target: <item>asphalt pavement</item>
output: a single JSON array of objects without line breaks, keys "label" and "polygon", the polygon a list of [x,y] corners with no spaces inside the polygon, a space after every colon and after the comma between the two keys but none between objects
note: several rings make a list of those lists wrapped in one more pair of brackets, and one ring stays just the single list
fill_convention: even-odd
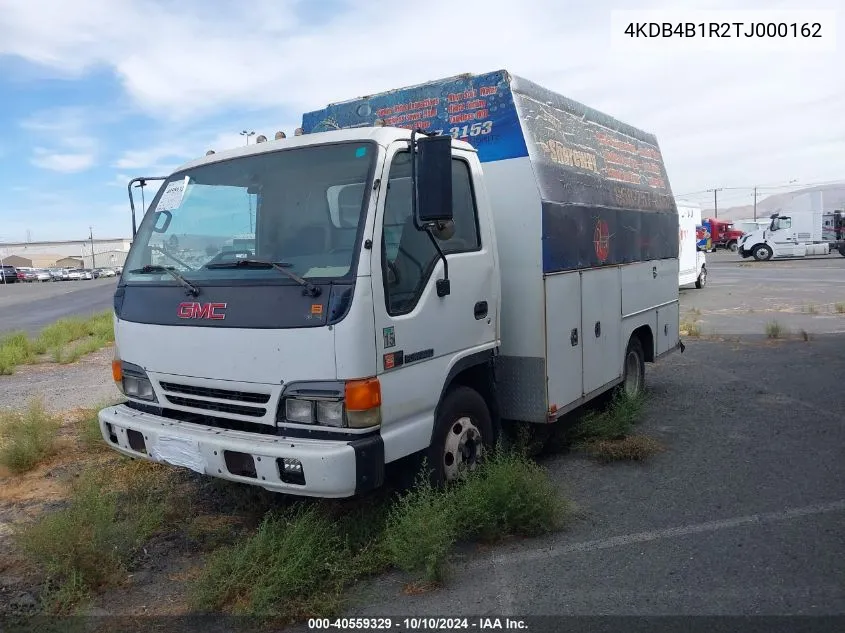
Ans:
[{"label": "asphalt pavement", "polygon": [[61,318],[72,316],[86,316],[109,309],[113,303],[113,298],[117,277],[91,280],[33,283],[17,283],[5,285],[0,284],[0,333],[15,331],[24,331],[30,334],[36,334],[44,327]]},{"label": "asphalt pavement", "polygon": [[[845,333],[845,313],[805,313],[804,306],[832,306],[845,300],[845,257],[748,265],[731,254],[707,255],[711,270],[707,287],[682,291],[682,315],[697,309],[703,322],[703,337],[685,338],[686,350],[648,367],[649,403],[640,430],[661,440],[669,450],[646,463],[601,465],[577,454],[552,456],[542,460],[562,494],[576,503],[583,514],[568,529],[547,538],[517,541],[485,551],[466,547],[452,562],[452,574],[442,589],[416,595],[403,589],[408,578],[398,573],[374,580],[361,588],[349,616],[538,616],[845,615],[845,403]],[[792,328],[788,339],[766,339],[764,325],[774,317]],[[795,334],[799,328],[813,333],[809,341]]]}]

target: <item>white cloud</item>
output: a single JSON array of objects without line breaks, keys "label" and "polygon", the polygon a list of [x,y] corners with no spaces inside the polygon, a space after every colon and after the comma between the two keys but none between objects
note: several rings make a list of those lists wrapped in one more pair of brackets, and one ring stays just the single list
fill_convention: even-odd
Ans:
[{"label": "white cloud", "polygon": [[95,165],[99,146],[97,139],[86,133],[92,119],[88,112],[81,108],[65,108],[59,107],[41,111],[20,122],[20,126],[30,137],[41,142],[34,146],[30,162],[39,168],[66,173],[74,173],[86,170]]},{"label": "white cloud", "polygon": [[[302,18],[309,5],[293,0],[252,0],[245,10],[243,2],[216,2],[211,12],[198,0],[162,3],[151,0],[40,0],[0,0],[0,54],[12,54],[71,76],[95,69],[110,69],[136,107],[161,121],[162,130],[145,145],[127,149],[114,163],[118,169],[135,172],[171,167],[212,147],[234,146],[243,139],[201,128],[203,117],[239,111],[241,121],[290,121],[293,113],[321,107],[326,103],[455,74],[506,68],[658,135],[675,192],[685,192],[714,186],[785,181],[794,177],[828,179],[845,171],[845,118],[839,113],[845,94],[840,79],[841,53],[781,54],[767,52],[620,54],[611,51],[611,2],[595,2],[590,9],[549,0],[525,0],[513,3],[466,0],[457,14],[448,0],[430,0],[425,7],[426,15],[448,16],[439,24],[418,23],[386,0],[349,4],[315,27]],[[798,8],[802,3],[745,0],[741,9]],[[736,9],[737,2],[684,2],[689,8]],[[821,0],[813,8],[837,8],[838,0]],[[678,3],[664,0],[662,6],[676,8]],[[259,129],[270,136],[274,127]]]},{"label": "white cloud", "polygon": [[43,169],[47,169],[65,173],[74,173],[86,170],[94,164],[96,157],[92,154],[81,153],[73,154],[74,153],[67,154],[57,153],[53,150],[37,147],[34,151],[34,155],[31,160],[32,164]]}]

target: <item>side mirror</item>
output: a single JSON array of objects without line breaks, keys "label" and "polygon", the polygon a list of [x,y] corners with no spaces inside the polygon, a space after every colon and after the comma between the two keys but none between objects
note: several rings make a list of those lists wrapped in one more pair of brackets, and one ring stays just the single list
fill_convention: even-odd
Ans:
[{"label": "side mirror", "polygon": [[451,135],[435,136],[427,136],[419,135],[415,140],[414,160],[417,207],[417,220],[422,225],[438,222],[445,222],[453,219],[452,198],[452,154],[451,149],[452,139]]}]

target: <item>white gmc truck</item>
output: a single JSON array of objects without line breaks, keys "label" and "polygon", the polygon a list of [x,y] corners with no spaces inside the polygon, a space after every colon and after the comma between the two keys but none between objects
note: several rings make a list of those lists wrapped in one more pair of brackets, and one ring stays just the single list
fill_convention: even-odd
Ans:
[{"label": "white gmc truck", "polygon": [[500,71],[482,75],[463,75],[341,103],[305,115],[296,135],[207,155],[168,175],[138,225],[114,299],[115,355],[113,374],[127,401],[98,413],[103,437],[118,452],[293,495],[346,498],[382,485],[386,465],[409,455],[426,455],[437,483],[453,479],[476,463],[511,421],[549,425],[574,408],[620,385],[633,394],[644,387],[645,365],[679,348],[679,215],[655,137],[520,78]]}]

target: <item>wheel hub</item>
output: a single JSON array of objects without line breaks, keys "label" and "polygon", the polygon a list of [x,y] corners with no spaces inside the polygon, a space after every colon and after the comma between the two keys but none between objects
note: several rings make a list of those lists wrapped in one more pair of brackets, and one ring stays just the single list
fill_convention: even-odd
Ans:
[{"label": "wheel hub", "polygon": [[469,417],[461,417],[453,423],[447,436],[444,449],[443,464],[447,480],[451,481],[461,476],[465,471],[474,469],[483,454],[483,443],[481,433]]}]

